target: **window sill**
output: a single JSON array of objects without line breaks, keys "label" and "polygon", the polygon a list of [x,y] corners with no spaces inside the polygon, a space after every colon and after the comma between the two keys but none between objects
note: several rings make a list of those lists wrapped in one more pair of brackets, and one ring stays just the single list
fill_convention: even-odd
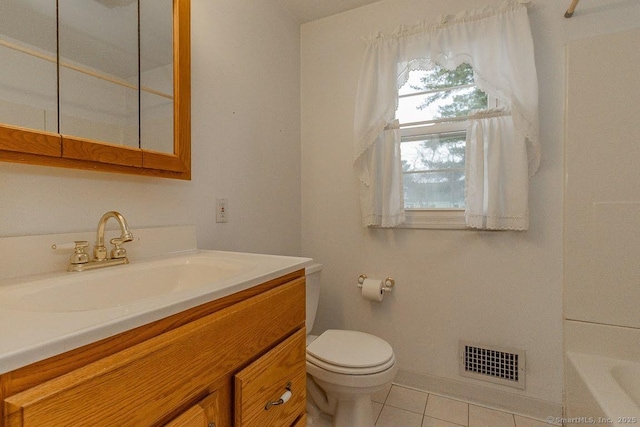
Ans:
[{"label": "window sill", "polygon": [[427,210],[407,209],[405,212],[405,223],[396,227],[397,228],[426,229],[452,229],[457,230],[472,229],[466,225],[464,215],[465,211],[461,209],[452,210],[442,209]]}]

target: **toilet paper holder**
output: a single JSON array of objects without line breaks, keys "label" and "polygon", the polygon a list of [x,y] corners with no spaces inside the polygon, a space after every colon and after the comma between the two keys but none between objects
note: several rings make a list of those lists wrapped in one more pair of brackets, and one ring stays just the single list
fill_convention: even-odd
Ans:
[{"label": "toilet paper holder", "polygon": [[[395,280],[391,277],[389,277],[385,279],[383,288],[381,289],[385,292],[390,293],[395,285]],[[363,274],[361,274],[358,278],[358,288],[362,288],[365,279],[367,279],[367,275]]]}]

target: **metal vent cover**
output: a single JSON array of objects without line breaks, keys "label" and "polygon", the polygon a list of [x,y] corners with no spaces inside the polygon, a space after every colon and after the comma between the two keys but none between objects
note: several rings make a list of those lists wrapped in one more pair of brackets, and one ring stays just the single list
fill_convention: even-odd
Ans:
[{"label": "metal vent cover", "polygon": [[525,389],[525,351],[520,349],[490,346],[464,341],[461,340],[459,344],[459,372],[461,376],[513,387],[521,389]]}]

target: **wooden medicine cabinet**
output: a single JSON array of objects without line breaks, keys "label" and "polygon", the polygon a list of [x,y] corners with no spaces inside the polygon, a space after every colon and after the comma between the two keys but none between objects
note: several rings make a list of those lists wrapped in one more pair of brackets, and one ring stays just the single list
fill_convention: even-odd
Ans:
[{"label": "wooden medicine cabinet", "polygon": [[0,5],[0,46],[0,161],[191,180],[190,108],[190,0],[85,0],[59,3],[55,0],[21,0]]}]

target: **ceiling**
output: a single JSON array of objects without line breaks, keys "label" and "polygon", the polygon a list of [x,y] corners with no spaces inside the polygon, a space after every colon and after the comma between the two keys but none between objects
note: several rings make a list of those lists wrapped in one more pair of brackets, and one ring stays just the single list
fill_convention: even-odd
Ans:
[{"label": "ceiling", "polygon": [[300,24],[306,23],[312,21],[370,4],[375,3],[382,0],[278,0],[292,15]]}]

